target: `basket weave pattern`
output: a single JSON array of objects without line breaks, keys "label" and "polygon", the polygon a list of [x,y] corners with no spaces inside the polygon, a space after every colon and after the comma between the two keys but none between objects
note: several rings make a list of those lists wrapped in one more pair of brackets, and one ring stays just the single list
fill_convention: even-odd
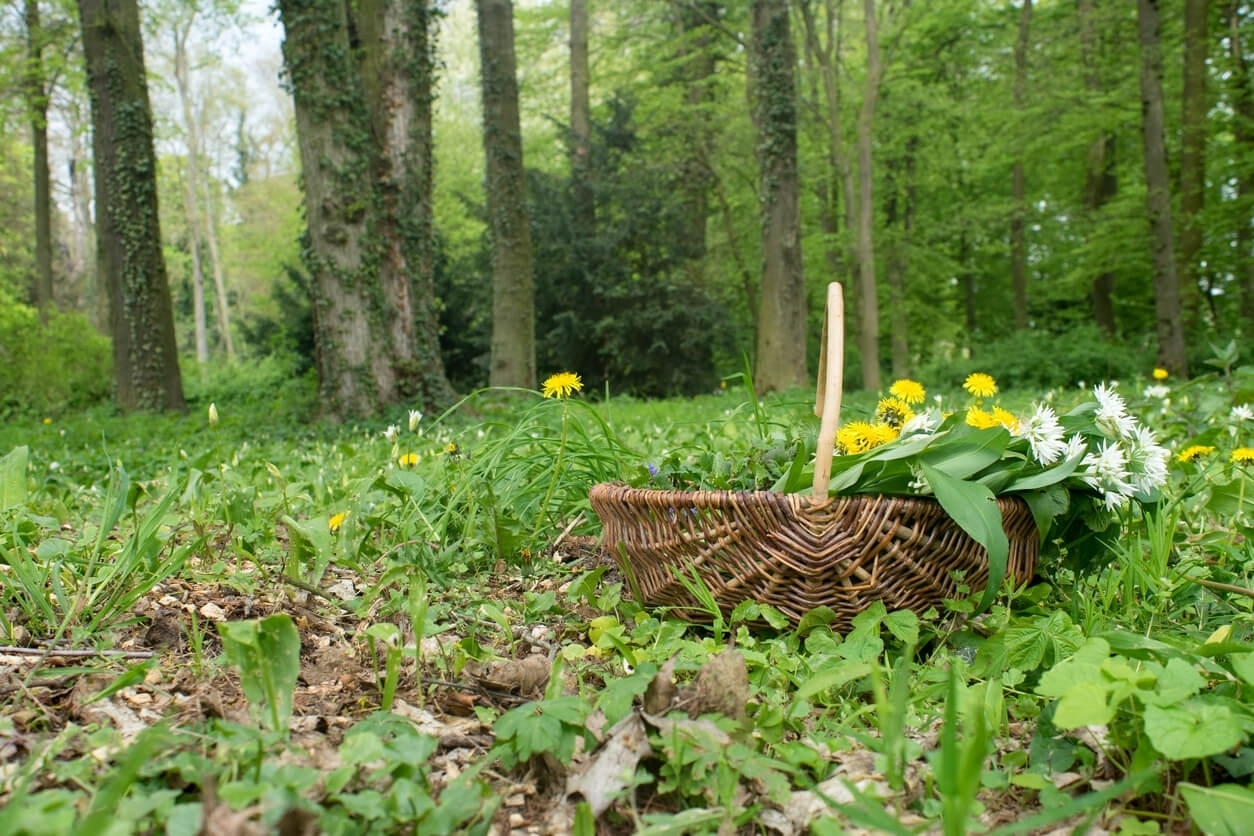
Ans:
[{"label": "basket weave pattern", "polygon": [[[808,611],[823,604],[836,612],[835,628],[847,631],[854,616],[878,599],[890,610],[909,609],[921,612],[959,594],[953,573],[961,573],[961,582],[976,592],[988,584],[987,552],[960,529],[934,499],[913,497],[847,496],[831,498],[769,492],[646,490],[615,484],[598,484],[590,490],[590,502],[604,525],[603,543],[637,585],[643,605],[672,607],[674,615],[694,622],[711,619],[677,576],[696,574],[725,614],[746,599],[773,606],[796,622]],[[999,504],[1010,546],[1006,577],[1017,585],[1028,581],[1036,568],[1038,533],[1028,506],[1016,498],[999,498]]]}]

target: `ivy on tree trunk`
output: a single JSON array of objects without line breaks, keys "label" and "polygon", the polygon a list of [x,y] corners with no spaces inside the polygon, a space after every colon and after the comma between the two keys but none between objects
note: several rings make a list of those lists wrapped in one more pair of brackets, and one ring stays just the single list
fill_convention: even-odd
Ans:
[{"label": "ivy on tree trunk", "polygon": [[434,311],[433,270],[431,115],[434,64],[431,53],[434,12],[424,0],[280,0],[278,5],[285,32],[283,55],[293,94],[306,206],[305,264],[311,275],[320,390],[326,415],[335,419],[376,414],[385,404],[409,402],[431,410],[448,403],[452,396],[438,348],[438,328]]},{"label": "ivy on tree trunk", "polygon": [[181,410],[185,408],[169,287],[160,234],[151,106],[148,95],[137,0],[79,0],[78,4],[92,109],[97,217],[97,265],[107,288],[117,404],[124,409]]},{"label": "ivy on tree trunk", "polygon": [[796,98],[794,76],[795,52],[790,31],[788,3],[783,0],[756,0],[752,5],[752,43],[750,53],[753,72],[761,221],[762,271],[755,374],[755,386],[760,393],[810,385],[806,359],[806,300],[800,237],[799,183],[797,167]]}]

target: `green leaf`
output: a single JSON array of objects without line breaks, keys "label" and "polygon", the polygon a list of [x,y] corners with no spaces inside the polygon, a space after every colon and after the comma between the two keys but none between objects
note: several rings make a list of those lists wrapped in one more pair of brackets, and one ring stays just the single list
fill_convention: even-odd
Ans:
[{"label": "green leaf", "polygon": [[957,480],[963,480],[1001,459],[1010,440],[1010,434],[1002,427],[979,430],[962,425],[955,428],[921,454],[920,461],[925,467],[930,466],[947,474]]},{"label": "green leaf", "polygon": [[1145,733],[1156,750],[1170,759],[1179,760],[1204,758],[1222,753],[1240,744],[1244,739],[1244,733],[1236,716],[1229,705],[1199,698],[1190,700],[1182,704],[1165,706],[1147,705],[1144,714]]},{"label": "green leaf", "polygon": [[288,614],[280,613],[263,619],[219,624],[224,653],[229,661],[239,669],[242,689],[255,715],[269,728],[286,734],[292,713],[294,691],[299,674],[300,638],[296,627]]},{"label": "green leaf", "polygon": [[989,579],[978,607],[982,611],[992,603],[999,591],[1005,577],[1009,552],[1009,542],[1003,527],[1001,512],[991,491],[985,486],[959,479],[922,461],[921,467],[939,503],[959,527],[986,550],[989,563]]},{"label": "green leaf", "polygon": [[1188,783],[1179,783],[1179,788],[1188,808],[1194,824],[1208,836],[1239,836],[1246,833],[1254,816],[1254,790],[1235,784],[1222,784],[1211,788]]},{"label": "green leaf", "polygon": [[1032,490],[1037,490],[1055,485],[1070,477],[1078,468],[1084,457],[1077,455],[1045,470],[1019,477],[1008,484],[1005,489],[1006,492],[1020,492]]},{"label": "green leaf", "polygon": [[29,461],[29,448],[25,446],[18,446],[0,459],[0,512],[24,504],[27,500],[27,472]]}]

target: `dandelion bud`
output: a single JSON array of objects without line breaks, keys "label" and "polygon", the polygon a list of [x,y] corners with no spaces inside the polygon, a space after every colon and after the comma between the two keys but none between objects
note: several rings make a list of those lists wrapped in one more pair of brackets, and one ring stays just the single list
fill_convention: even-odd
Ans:
[{"label": "dandelion bud", "polygon": [[219,419],[216,403],[211,403],[208,408],[208,421],[210,426],[213,427],[217,426]]}]

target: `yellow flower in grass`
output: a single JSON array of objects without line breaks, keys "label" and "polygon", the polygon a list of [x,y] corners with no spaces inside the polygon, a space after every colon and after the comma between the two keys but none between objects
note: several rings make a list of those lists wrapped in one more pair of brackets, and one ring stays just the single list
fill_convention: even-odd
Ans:
[{"label": "yellow flower in grass", "polygon": [[330,517],[328,524],[331,533],[337,533],[341,528],[349,512],[345,511],[343,512],[339,512]]},{"label": "yellow flower in grass", "polygon": [[542,387],[542,393],[545,398],[568,398],[574,393],[582,391],[583,385],[580,377],[577,373],[563,371],[553,374],[544,381]]},{"label": "yellow flower in grass", "polygon": [[876,407],[875,416],[878,422],[898,430],[916,415],[905,399],[897,396],[881,398]]},{"label": "yellow flower in grass", "polygon": [[415,453],[409,453],[399,456],[398,463],[401,467],[410,468],[416,466],[420,460],[420,456]]},{"label": "yellow flower in grass", "polygon": [[1169,376],[1169,371],[1160,367],[1153,369],[1152,374],[1153,379],[1159,381],[1166,380]]},{"label": "yellow flower in grass", "polygon": [[1231,455],[1231,461],[1240,464],[1245,464],[1254,462],[1254,448],[1246,447],[1241,447],[1234,450]]},{"label": "yellow flower in grass", "polygon": [[908,379],[899,379],[892,384],[889,389],[889,394],[908,404],[915,405],[922,404],[926,398],[925,388],[918,382]]},{"label": "yellow flower in grass", "polygon": [[864,452],[878,446],[882,443],[880,432],[876,425],[863,421],[855,421],[844,425],[837,431],[836,444],[846,455]]},{"label": "yellow flower in grass", "polygon": [[1190,445],[1181,451],[1176,457],[1178,462],[1192,462],[1203,456],[1209,455],[1215,453],[1215,447],[1206,445]]},{"label": "yellow flower in grass", "polygon": [[963,384],[963,388],[972,395],[978,398],[992,397],[999,391],[994,379],[986,373],[977,372],[968,375]]}]

